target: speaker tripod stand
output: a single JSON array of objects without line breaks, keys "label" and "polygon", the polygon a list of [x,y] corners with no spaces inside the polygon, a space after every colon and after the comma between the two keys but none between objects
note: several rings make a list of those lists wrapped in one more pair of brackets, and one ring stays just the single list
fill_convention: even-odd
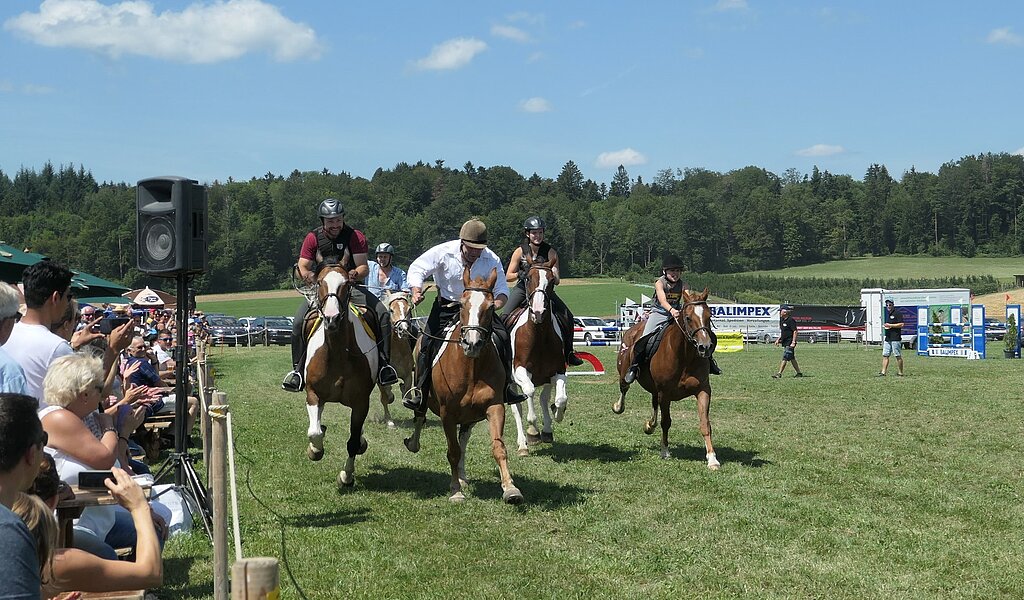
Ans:
[{"label": "speaker tripod stand", "polygon": [[212,509],[207,489],[197,474],[191,457],[188,453],[187,442],[189,434],[188,427],[188,371],[185,366],[189,364],[188,331],[189,300],[188,275],[179,272],[176,276],[177,290],[176,319],[178,331],[178,343],[174,351],[175,367],[174,450],[154,476],[154,481],[160,481],[173,466],[174,472],[174,489],[178,490],[187,505],[194,519],[199,517],[208,536],[212,537]]}]

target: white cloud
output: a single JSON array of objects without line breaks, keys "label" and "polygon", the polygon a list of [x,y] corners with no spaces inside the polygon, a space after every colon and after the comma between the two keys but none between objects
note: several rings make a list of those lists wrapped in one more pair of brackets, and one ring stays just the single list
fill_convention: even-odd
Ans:
[{"label": "white cloud", "polygon": [[530,54],[527,58],[527,63],[532,63],[537,62],[545,58],[545,53],[537,51]]},{"label": "white cloud", "polygon": [[746,0],[718,0],[711,10],[721,12],[736,10],[746,10],[749,8]]},{"label": "white cloud", "polygon": [[527,43],[532,41],[530,34],[519,28],[507,25],[495,25],[491,27],[491,34],[495,36],[522,43]]},{"label": "white cloud", "polygon": [[531,13],[523,11],[513,13],[506,15],[506,20],[510,22],[522,22],[531,25],[543,25],[545,21],[545,15],[542,13]]},{"label": "white cloud", "polygon": [[314,30],[307,25],[289,20],[274,6],[260,0],[232,0],[190,4],[180,12],[166,11],[157,14],[151,2],[144,0],[124,1],[109,5],[93,0],[44,0],[37,13],[26,12],[7,20],[3,26],[42,46],[81,48],[117,58],[123,55],[136,55],[185,63],[211,63],[235,59],[252,52],[265,51],[279,61],[318,57],[322,48]]},{"label": "white cloud", "polygon": [[415,64],[417,68],[425,70],[448,70],[461,68],[466,65],[478,54],[487,49],[487,43],[473,38],[453,38],[435,46],[427,57],[417,60]]},{"label": "white cloud", "polygon": [[569,29],[573,30],[580,29],[587,27],[587,22],[582,20],[576,20],[569,23]]},{"label": "white cloud", "polygon": [[1024,147],[1022,147],[1011,154],[1016,155],[1024,156]]},{"label": "white cloud", "polygon": [[815,144],[813,146],[796,151],[795,154],[804,157],[825,157],[840,154],[845,152],[845,149],[839,145]]},{"label": "white cloud", "polygon": [[1010,31],[1009,27],[993,29],[987,36],[986,41],[991,44],[1017,45],[1015,46],[1024,45],[1024,37],[1021,36]]},{"label": "white cloud", "polygon": [[39,95],[52,93],[54,90],[50,87],[42,85],[28,83],[26,84],[16,85],[9,81],[5,80],[0,80],[0,93],[18,93],[26,95]]},{"label": "white cloud", "polygon": [[599,168],[616,168],[620,165],[625,167],[645,164],[648,158],[630,147],[622,150],[601,153],[598,157],[595,164]]},{"label": "white cloud", "polygon": [[536,113],[548,112],[552,110],[552,107],[549,101],[541,97],[533,97],[520,102],[520,109],[525,112]]}]

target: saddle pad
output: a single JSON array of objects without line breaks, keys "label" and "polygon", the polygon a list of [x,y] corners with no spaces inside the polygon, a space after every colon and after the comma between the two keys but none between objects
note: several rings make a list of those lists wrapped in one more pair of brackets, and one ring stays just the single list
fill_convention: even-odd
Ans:
[{"label": "saddle pad", "polygon": [[[365,331],[372,341],[377,342],[377,335],[364,316],[365,308],[362,312],[357,306],[350,304],[349,307],[350,311],[354,314],[363,327]],[[314,334],[321,324],[322,318],[318,312],[307,337],[307,343],[311,340]]]},{"label": "saddle pad", "polygon": [[521,314],[526,310],[526,306],[522,305],[509,312],[507,312],[501,316],[503,322],[508,330],[512,329],[518,320]]}]

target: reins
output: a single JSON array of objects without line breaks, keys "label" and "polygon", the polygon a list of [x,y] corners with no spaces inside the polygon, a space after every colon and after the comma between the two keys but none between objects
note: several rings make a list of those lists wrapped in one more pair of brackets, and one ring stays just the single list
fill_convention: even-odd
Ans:
[{"label": "reins", "polygon": [[[687,331],[679,322],[677,319],[672,319],[673,322],[682,333],[685,339],[689,342],[696,348],[699,347],[695,338],[700,331],[706,331],[709,337],[714,336],[709,326],[706,325],[695,329],[691,332]],[[693,306],[699,304],[706,304],[706,301],[689,301],[682,304],[680,310],[684,309],[688,306]]]}]

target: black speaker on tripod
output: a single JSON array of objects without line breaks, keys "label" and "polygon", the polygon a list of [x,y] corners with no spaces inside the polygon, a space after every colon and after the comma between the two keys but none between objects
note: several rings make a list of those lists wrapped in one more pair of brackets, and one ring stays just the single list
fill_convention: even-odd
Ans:
[{"label": "black speaker on tripod", "polygon": [[206,272],[208,265],[207,234],[207,189],[193,180],[181,177],[155,177],[138,181],[137,189],[137,218],[138,270],[151,275],[166,277],[182,274]]}]

